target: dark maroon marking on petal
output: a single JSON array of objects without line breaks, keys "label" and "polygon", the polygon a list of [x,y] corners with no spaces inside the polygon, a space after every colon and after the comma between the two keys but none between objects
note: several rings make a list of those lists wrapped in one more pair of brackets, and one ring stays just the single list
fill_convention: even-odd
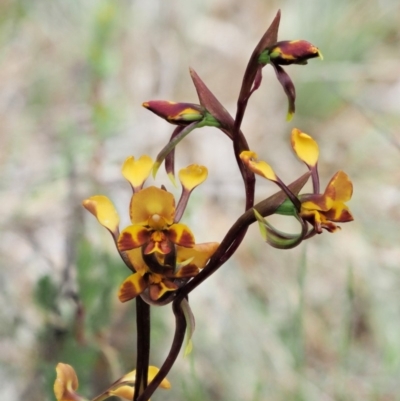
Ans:
[{"label": "dark maroon marking on petal", "polygon": [[143,250],[143,253],[147,255],[148,254],[150,254],[153,250],[154,252],[154,249],[156,245],[156,243],[154,241],[150,240],[146,245]]},{"label": "dark maroon marking on petal", "polygon": [[132,282],[128,281],[124,282],[121,286],[119,290],[118,297],[121,302],[126,302],[132,299],[133,299],[142,292],[147,286],[146,287],[146,282],[147,280],[143,277],[140,283],[144,286],[143,287],[141,291],[136,291],[138,290],[134,285]]},{"label": "dark maroon marking on petal", "polygon": [[199,272],[200,271],[198,267],[197,266],[193,264],[189,264],[189,265],[184,266],[177,271],[175,275],[175,277],[179,278],[182,277],[192,277],[196,276]]},{"label": "dark maroon marking on petal", "polygon": [[170,241],[176,244],[178,244],[185,247],[189,247],[189,248],[193,247],[195,243],[193,235],[188,231],[184,229],[180,236],[178,240],[178,236],[176,230],[171,230],[169,231],[168,232],[168,237]]},{"label": "dark maroon marking on petal", "polygon": [[173,245],[168,240],[164,240],[159,243],[159,247],[163,254],[169,254],[172,250],[171,246]]},{"label": "dark maroon marking on petal", "polygon": [[133,249],[137,247],[139,247],[138,246],[131,236],[132,235],[127,232],[122,232],[118,240],[118,249],[121,251],[125,251]]},{"label": "dark maroon marking on petal", "polygon": [[165,279],[162,281],[165,286],[166,287],[171,290],[177,290],[179,288],[177,284],[174,283],[174,282],[167,279]]},{"label": "dark maroon marking on petal", "polygon": [[161,288],[159,284],[151,284],[149,287],[149,295],[151,299],[151,300],[156,301],[159,297],[160,291],[161,293]]}]

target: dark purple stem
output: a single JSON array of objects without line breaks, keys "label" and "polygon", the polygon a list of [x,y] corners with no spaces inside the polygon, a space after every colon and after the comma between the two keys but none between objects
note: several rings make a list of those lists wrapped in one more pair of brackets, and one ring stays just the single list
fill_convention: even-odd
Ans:
[{"label": "dark purple stem", "polygon": [[174,301],[172,306],[175,317],[175,323],[176,325],[175,332],[171,348],[169,353],[167,357],[156,376],[154,378],[144,391],[137,399],[137,401],[147,401],[152,395],[159,385],[169,372],[178,356],[182,346],[184,339],[186,327],[186,321],[182,309],[180,305],[181,301],[178,302]]},{"label": "dark purple stem", "polygon": [[137,334],[137,351],[136,374],[134,393],[133,401],[137,401],[142,393],[145,391],[148,383],[148,372],[150,348],[150,307],[147,303],[143,301],[141,297],[136,297],[136,312]]}]

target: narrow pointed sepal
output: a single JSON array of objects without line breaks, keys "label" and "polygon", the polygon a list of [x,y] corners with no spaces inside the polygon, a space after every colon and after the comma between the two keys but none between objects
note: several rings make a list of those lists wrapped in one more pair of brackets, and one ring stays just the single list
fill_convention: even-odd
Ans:
[{"label": "narrow pointed sepal", "polygon": [[[201,104],[206,110],[211,115],[205,118],[208,120],[207,125],[212,126],[217,126],[229,129],[233,127],[234,121],[232,117],[206,85],[197,74],[194,69],[190,68],[190,74],[198,95]],[[229,131],[226,135],[230,136]]]},{"label": "narrow pointed sepal", "polygon": [[[267,216],[276,213],[276,211],[285,200],[287,200],[287,193],[281,190],[275,194],[264,200],[260,202],[254,206],[263,216]],[[297,195],[306,183],[310,177],[310,172],[307,172],[290,184],[286,187],[290,190],[293,195]]]},{"label": "narrow pointed sepal", "polygon": [[[175,178],[175,148],[174,148],[166,155],[165,160],[165,170],[168,176],[175,187],[177,186]],[[183,126],[177,126],[173,132],[170,138],[171,142],[175,137],[179,135],[181,131],[186,127]]]},{"label": "narrow pointed sepal", "polygon": [[290,77],[281,66],[275,64],[271,64],[274,68],[277,78],[283,88],[288,100],[288,110],[286,119],[289,121],[291,120],[295,112],[295,106],[296,92],[295,87]]},{"label": "narrow pointed sepal", "polygon": [[195,319],[189,304],[187,300],[183,299],[181,303],[182,311],[183,311],[186,322],[186,343],[184,352],[184,356],[186,356],[190,354],[193,348],[192,339],[191,341],[195,328]]},{"label": "narrow pointed sepal", "polygon": [[177,182],[173,173],[167,173],[168,177],[173,185],[173,186],[177,188],[178,186]]},{"label": "narrow pointed sepal", "polygon": [[282,249],[290,249],[295,247],[301,243],[307,233],[307,227],[305,222],[301,219],[297,218],[300,223],[302,227],[301,233],[296,235],[292,234],[285,233],[275,228],[265,219],[259,214],[255,208],[254,213],[259,225],[260,232],[264,240],[270,245],[275,248]]},{"label": "narrow pointed sepal", "polygon": [[179,143],[181,141],[191,132],[196,128],[200,127],[200,122],[194,122],[189,124],[174,137],[171,137],[169,142],[160,152],[157,156],[156,160],[153,166],[152,173],[153,177],[155,177],[160,166],[170,152],[172,152]]},{"label": "narrow pointed sepal", "polygon": [[258,89],[261,83],[261,68],[269,62],[269,57],[265,60],[260,61],[260,58],[263,53],[277,42],[278,32],[281,14],[279,10],[268,28],[253,51],[248,63],[246,69],[243,79],[238,101],[238,104],[242,104],[247,101],[252,93],[257,89]]},{"label": "narrow pointed sepal", "polygon": [[294,216],[297,214],[297,210],[293,203],[290,199],[285,199],[285,201],[276,209],[275,214],[283,215],[288,216]]}]

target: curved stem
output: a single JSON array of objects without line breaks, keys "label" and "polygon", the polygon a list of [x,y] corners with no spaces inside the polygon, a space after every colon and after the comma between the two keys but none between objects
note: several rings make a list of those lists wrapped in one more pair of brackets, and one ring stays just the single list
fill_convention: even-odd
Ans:
[{"label": "curved stem", "polygon": [[[225,236],[220,245],[214,254],[210,259],[206,267],[196,276],[178,291],[176,298],[174,302],[179,302],[193,290],[216,271],[223,264],[230,258],[240,244],[244,236],[249,225],[256,221],[253,209],[250,209],[240,216]],[[273,214],[286,198],[286,194],[281,190],[268,198],[258,203],[253,207],[264,217]],[[310,176],[310,171],[300,177],[287,187],[296,195],[306,183]]]},{"label": "curved stem", "polygon": [[181,301],[174,301],[172,306],[175,317],[175,332],[173,340],[170,351],[166,359],[157,374],[148,386],[144,391],[137,399],[137,401],[147,401],[158,387],[169,372],[178,356],[180,351],[183,344],[186,328],[186,322],[183,311],[181,307]]},{"label": "curved stem", "polygon": [[150,307],[147,303],[143,301],[141,297],[136,297],[136,311],[137,333],[137,350],[136,373],[134,393],[133,401],[137,401],[141,395],[146,389],[148,382],[149,357],[150,351]]}]

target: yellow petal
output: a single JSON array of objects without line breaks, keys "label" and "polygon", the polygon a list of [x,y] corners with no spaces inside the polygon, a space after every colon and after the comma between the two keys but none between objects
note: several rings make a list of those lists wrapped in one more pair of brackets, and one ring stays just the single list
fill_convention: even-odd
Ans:
[{"label": "yellow petal", "polygon": [[[148,382],[150,383],[154,378],[158,372],[159,370],[157,367],[153,366],[149,366],[148,373]],[[164,378],[160,384],[159,387],[163,388],[164,389],[170,389],[171,387],[171,385],[169,381],[165,378]]]},{"label": "yellow petal", "polygon": [[153,166],[153,161],[150,157],[146,155],[142,155],[137,161],[133,156],[128,157],[125,161],[122,168],[122,174],[127,181],[131,184],[133,188],[137,189],[141,188],[143,184],[149,176]]},{"label": "yellow petal", "polygon": [[331,198],[336,201],[342,202],[346,202],[350,200],[352,196],[353,190],[353,186],[347,174],[342,171],[339,171],[333,176],[328,185],[325,192],[325,195]]},{"label": "yellow petal", "polygon": [[151,235],[150,231],[146,228],[140,225],[131,225],[124,229],[121,233],[118,239],[118,243],[117,244],[118,248],[121,252],[131,250],[139,247],[149,241]]},{"label": "yellow petal", "polygon": [[278,179],[272,168],[264,161],[258,161],[257,154],[251,151],[244,151],[240,153],[240,157],[243,162],[252,172],[261,176],[269,180],[276,182],[278,181]]},{"label": "yellow petal", "polygon": [[101,195],[97,195],[89,198],[83,201],[83,206],[91,213],[96,217],[100,224],[112,232],[116,232],[118,229],[120,219],[118,214],[112,202],[105,196]]},{"label": "yellow petal", "polygon": [[133,400],[134,390],[134,388],[130,386],[126,385],[124,385],[110,391],[110,395],[114,395],[121,398],[131,401]]},{"label": "yellow petal", "polygon": [[142,255],[142,250],[141,248],[137,248],[127,251],[126,252],[126,253],[130,262],[134,268],[136,272],[139,272],[142,276],[150,270],[144,261]]},{"label": "yellow petal", "polygon": [[[118,385],[124,383],[128,383],[134,385],[136,381],[136,369],[129,372],[116,382]],[[150,383],[155,377],[159,371],[157,367],[150,365],[148,369],[148,383]],[[161,383],[159,387],[163,388],[164,389],[170,389],[171,385],[169,381],[165,378],[164,378]]]},{"label": "yellow petal", "polygon": [[314,166],[317,164],[319,155],[319,149],[318,145],[314,139],[310,136],[302,132],[296,128],[292,129],[291,142],[292,147],[296,154],[299,159],[309,166]]},{"label": "yellow petal", "polygon": [[55,396],[58,401],[74,401],[80,398],[75,392],[78,387],[78,380],[77,376],[73,367],[67,364],[62,363],[58,363],[56,367],[56,371],[57,375],[54,385],[54,390]]},{"label": "yellow petal", "polygon": [[277,181],[277,177],[271,166],[264,161],[255,162],[255,161],[249,164],[250,168],[254,173],[259,175],[262,176],[267,179],[275,182]]},{"label": "yellow petal", "polygon": [[177,246],[177,263],[179,264],[183,263],[187,260],[190,260],[190,264],[195,266],[200,269],[204,267],[210,258],[215,252],[219,245],[219,243],[215,242],[206,243],[196,244],[192,247],[188,248]]},{"label": "yellow petal", "polygon": [[175,212],[175,200],[172,194],[166,191],[153,186],[152,186],[139,191],[132,196],[130,208],[130,216],[133,224],[148,225],[151,218],[155,215],[162,217],[165,221],[165,224],[169,225],[173,223]]},{"label": "yellow petal", "polygon": [[147,282],[144,278],[140,273],[135,273],[131,275],[124,281],[119,290],[118,297],[121,302],[126,302],[134,298],[142,292],[147,288]]},{"label": "yellow petal", "polygon": [[249,150],[250,151],[242,151],[240,155],[240,159],[246,164],[251,160],[253,159],[257,160],[258,158],[258,157],[257,153],[254,152]]},{"label": "yellow petal", "polygon": [[331,221],[338,222],[346,222],[353,221],[354,219],[348,207],[342,202],[334,202],[332,208],[328,211],[324,213],[326,218]]},{"label": "yellow petal", "polygon": [[136,381],[136,369],[134,369],[126,374],[118,380],[115,382],[118,384],[125,383],[134,385]]},{"label": "yellow petal", "polygon": [[195,239],[193,234],[189,228],[189,227],[181,223],[177,223],[170,226],[168,230],[168,234],[167,235],[169,240],[178,245],[185,247],[193,247],[195,243]]},{"label": "yellow petal", "polygon": [[301,209],[304,210],[314,210],[326,212],[331,209],[334,203],[333,199],[328,196],[325,195],[327,194],[313,194],[309,195],[306,195],[302,197],[301,198]]},{"label": "yellow petal", "polygon": [[191,191],[197,186],[201,184],[201,183],[205,181],[208,175],[207,167],[195,164],[192,164],[185,168],[180,170],[178,175],[182,185],[186,190]]}]

